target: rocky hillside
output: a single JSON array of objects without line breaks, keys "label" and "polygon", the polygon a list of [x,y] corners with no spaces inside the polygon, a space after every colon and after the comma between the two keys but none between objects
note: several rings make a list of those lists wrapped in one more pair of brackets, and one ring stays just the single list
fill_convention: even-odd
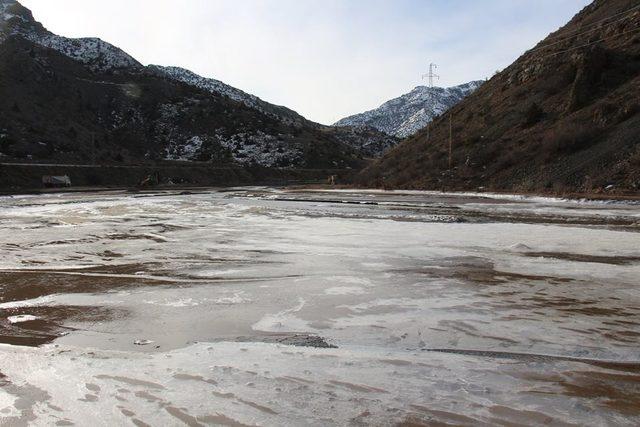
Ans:
[{"label": "rocky hillside", "polygon": [[388,147],[389,136],[376,132],[354,138],[350,130],[325,127],[307,120],[287,108],[273,105],[216,80],[205,79],[188,71],[172,67],[144,66],[120,49],[99,39],[70,39],[52,34],[34,19],[30,11],[14,0],[0,0],[0,162],[19,161],[110,164],[173,160],[276,167],[329,168],[357,167],[369,152],[360,148],[373,140]]},{"label": "rocky hillside", "polygon": [[[480,187],[497,190],[555,192],[578,191],[590,192],[624,190],[637,192],[640,188],[640,26],[640,6],[637,0],[596,0],[579,13],[565,26],[549,36],[447,113],[434,121],[429,135],[423,131],[403,142],[360,175],[360,184],[408,188],[447,189],[476,189]],[[449,156],[450,119],[453,138]]]},{"label": "rocky hillside", "polygon": [[262,100],[256,96],[247,93],[224,83],[218,80],[203,77],[191,71],[178,67],[167,67],[156,65],[149,65],[148,70],[157,72],[160,75],[201,89],[214,94],[221,94],[226,96],[235,101],[240,102],[263,113],[286,123],[299,126],[304,125],[307,120],[296,112],[285,107],[273,105]]},{"label": "rocky hillside", "polygon": [[310,126],[315,128],[347,145],[366,158],[374,158],[379,157],[384,153],[398,144],[399,139],[371,126],[359,124],[347,124],[332,126],[325,126],[311,122],[289,108],[268,103],[255,96],[228,85],[218,80],[202,77],[188,70],[178,67],[165,67],[151,64],[148,69],[160,75],[204,90],[214,94],[221,94],[257,110],[283,123],[297,127]]},{"label": "rocky hillside", "polygon": [[475,81],[463,85],[447,88],[419,86],[408,93],[385,103],[376,109],[342,119],[334,125],[339,126],[366,126],[374,128],[387,134],[402,138],[410,136],[427,126],[433,119],[461,101],[480,87],[483,81]]},{"label": "rocky hillside", "polygon": [[16,0],[0,0],[0,42],[5,41],[11,36],[18,36],[44,48],[49,48],[77,61],[83,63],[87,68],[96,73],[112,72],[118,70],[140,70],[143,66],[133,58],[118,48],[96,38],[89,38],[71,39],[53,34],[46,30],[39,22],[35,21],[30,11],[22,6]]}]

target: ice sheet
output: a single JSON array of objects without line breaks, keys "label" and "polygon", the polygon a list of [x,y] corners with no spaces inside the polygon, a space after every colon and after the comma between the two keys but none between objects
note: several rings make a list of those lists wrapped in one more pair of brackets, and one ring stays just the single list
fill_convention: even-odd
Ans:
[{"label": "ice sheet", "polygon": [[[91,420],[104,426],[137,421],[152,424],[299,425],[301,418],[311,425],[421,423],[513,424],[570,422],[585,425],[637,425],[640,420],[639,365],[619,364],[640,361],[640,221],[640,205],[629,203],[576,202],[556,199],[415,192],[293,191],[253,188],[185,194],[74,194],[0,198],[0,319],[26,315],[38,318],[22,323],[0,323],[2,343],[51,343],[39,348],[0,348],[0,414],[9,421],[44,425]],[[304,348],[281,344],[315,345],[322,341],[339,348]]]}]

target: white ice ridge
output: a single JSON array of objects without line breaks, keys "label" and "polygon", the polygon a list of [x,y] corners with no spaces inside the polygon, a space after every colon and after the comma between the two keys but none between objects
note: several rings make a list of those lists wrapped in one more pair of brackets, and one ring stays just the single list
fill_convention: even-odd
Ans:
[{"label": "white ice ridge", "polygon": [[16,301],[0,303],[0,310],[7,310],[20,308],[31,307],[45,306],[53,303],[55,299],[56,295],[47,295],[49,296],[40,297],[28,300]]},{"label": "white ice ridge", "polygon": [[272,332],[305,332],[310,330],[308,322],[295,316],[295,314],[301,311],[304,307],[306,303],[305,299],[299,297],[298,303],[295,307],[273,314],[267,314],[260,320],[251,326],[254,331]]},{"label": "white ice ridge", "polygon": [[13,324],[26,322],[33,321],[38,319],[38,317],[31,315],[18,315],[14,316],[10,316],[6,319]]}]

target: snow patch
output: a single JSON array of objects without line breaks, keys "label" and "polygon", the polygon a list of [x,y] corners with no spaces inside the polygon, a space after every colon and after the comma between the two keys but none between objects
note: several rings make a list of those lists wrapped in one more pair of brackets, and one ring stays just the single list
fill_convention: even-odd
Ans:
[{"label": "snow patch", "polygon": [[193,136],[184,143],[182,144],[171,144],[166,150],[166,154],[165,158],[168,160],[191,161],[196,160],[203,144],[203,138],[199,136]]},{"label": "snow patch", "polygon": [[294,125],[301,125],[305,119],[287,108],[270,104],[262,100],[256,96],[245,92],[215,79],[203,77],[189,70],[183,68],[172,66],[149,65],[148,68],[173,80],[181,82],[213,94],[225,96],[233,100],[241,103],[249,107],[257,110],[266,115],[277,119],[285,124]]},{"label": "snow patch", "polygon": [[238,163],[245,164],[254,164],[267,167],[288,166],[300,163],[302,159],[302,149],[286,143],[282,140],[272,135],[268,135],[261,131],[239,133],[226,138],[218,131],[215,136],[218,142],[221,146],[230,150],[233,157]]},{"label": "snow patch", "polygon": [[4,0],[0,2],[0,42],[9,35],[17,35],[43,47],[55,50],[68,57],[84,64],[94,72],[102,72],[120,69],[135,69],[143,67],[135,59],[120,49],[98,38],[80,38],[76,39],[59,36],[51,33],[34,20],[29,11],[16,2]]},{"label": "snow patch", "polygon": [[13,6],[17,3],[14,1],[4,1],[0,3],[0,25],[4,21],[6,22],[12,19],[18,19],[24,22],[28,21],[22,16],[14,14],[9,11],[9,7]]},{"label": "snow patch", "polygon": [[41,35],[34,33],[22,34],[29,40],[39,45],[55,50],[72,59],[80,62],[86,65],[94,72],[102,72],[120,69],[128,69],[141,67],[135,59],[118,48],[98,38],[86,38],[72,39],[51,34]]}]

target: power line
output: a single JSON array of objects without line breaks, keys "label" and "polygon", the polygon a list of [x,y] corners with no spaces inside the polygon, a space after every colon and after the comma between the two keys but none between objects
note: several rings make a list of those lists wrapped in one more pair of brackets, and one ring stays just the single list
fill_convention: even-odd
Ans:
[{"label": "power line", "polygon": [[[553,43],[547,44],[530,49],[527,53],[529,53],[544,49],[560,44],[564,43],[572,38],[581,36],[587,34],[592,33],[601,29],[602,28],[596,28],[580,33],[568,36],[559,41]],[[619,20],[608,23],[606,26],[612,25],[627,19],[632,16],[628,16]]]},{"label": "power line", "polygon": [[[577,34],[566,34],[548,37],[546,40],[553,40],[562,37],[563,40],[550,44],[530,49],[527,53],[550,47],[564,42],[571,38],[576,37],[598,30],[599,28],[581,32],[584,28],[588,28],[596,26],[605,21],[622,15],[629,14],[623,18],[606,24],[608,26],[625,20],[633,16],[628,13],[640,9],[640,4],[624,11],[617,13],[588,25],[586,27],[580,28],[573,32]],[[575,47],[552,53],[541,57],[540,59],[544,59],[549,57],[556,56],[573,51],[628,34],[634,33],[640,31],[640,27],[630,30],[594,41]],[[450,112],[449,117],[449,170],[452,166],[452,150],[453,140],[452,117]],[[432,78],[440,78],[433,73],[433,68],[437,68],[437,64],[430,64],[430,69],[429,74],[423,75],[423,79],[430,76],[430,85],[432,88]],[[427,141],[429,138],[429,125],[427,125]],[[623,41],[616,46],[623,45]]]},{"label": "power line", "polygon": [[640,31],[640,27],[620,33],[613,36],[606,37],[583,45],[564,50],[546,55],[540,58],[541,59],[559,55],[593,45],[604,41],[622,36],[628,34],[638,32]]},{"label": "power line", "polygon": [[[573,30],[574,33],[578,33],[586,28],[588,28],[599,25],[601,23],[609,19],[614,18],[621,15],[624,15],[635,10],[640,9],[640,5],[637,5],[626,10],[609,16],[600,20],[590,24],[577,29]],[[555,36],[551,36],[547,37],[547,40],[552,40],[558,38],[572,37],[571,32],[568,34],[564,34]]]},{"label": "power line", "polygon": [[633,39],[629,38],[625,38],[625,39],[620,40],[608,45],[607,48],[613,50],[617,49],[617,48],[621,47],[626,43],[630,42]]}]

